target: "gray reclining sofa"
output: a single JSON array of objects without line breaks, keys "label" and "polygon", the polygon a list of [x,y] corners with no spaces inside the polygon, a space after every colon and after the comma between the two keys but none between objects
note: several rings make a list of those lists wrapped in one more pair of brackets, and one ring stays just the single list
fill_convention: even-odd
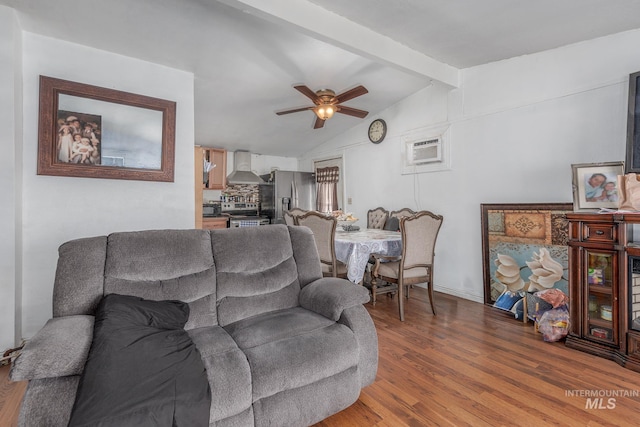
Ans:
[{"label": "gray reclining sofa", "polygon": [[313,424],[349,406],[358,399],[361,388],[373,382],[377,371],[378,357],[377,336],[373,322],[363,305],[370,298],[365,288],[342,279],[322,277],[321,267],[311,232],[305,227],[270,226],[215,230],[163,230],[127,232],[70,241],[60,247],[53,296],[53,318],[30,340],[12,366],[11,380],[30,380],[20,411],[19,426],[67,426],[79,381],[91,344],[95,309],[105,294],[133,295],[148,300],[179,300],[189,303],[189,316],[185,328],[201,356],[211,391],[209,426],[300,426]]}]

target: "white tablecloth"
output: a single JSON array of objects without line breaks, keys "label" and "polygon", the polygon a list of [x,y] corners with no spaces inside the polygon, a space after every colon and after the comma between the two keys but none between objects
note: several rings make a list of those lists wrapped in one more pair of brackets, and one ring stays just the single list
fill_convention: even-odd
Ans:
[{"label": "white tablecloth", "polygon": [[346,232],[342,230],[336,231],[335,242],[336,258],[347,265],[347,270],[348,279],[353,282],[358,283],[362,281],[367,265],[368,260],[371,253],[378,253],[386,255],[395,256],[401,255],[402,249],[402,243],[401,234],[398,232],[374,229],[362,229],[359,231]]}]

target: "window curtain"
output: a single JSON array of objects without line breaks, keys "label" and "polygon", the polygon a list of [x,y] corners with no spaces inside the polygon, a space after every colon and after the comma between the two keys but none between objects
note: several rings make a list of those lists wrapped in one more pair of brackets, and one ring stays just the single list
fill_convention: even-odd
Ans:
[{"label": "window curtain", "polygon": [[316,210],[320,212],[330,212],[338,209],[337,184],[339,180],[339,167],[333,166],[334,167],[318,168],[316,171],[317,197]]}]

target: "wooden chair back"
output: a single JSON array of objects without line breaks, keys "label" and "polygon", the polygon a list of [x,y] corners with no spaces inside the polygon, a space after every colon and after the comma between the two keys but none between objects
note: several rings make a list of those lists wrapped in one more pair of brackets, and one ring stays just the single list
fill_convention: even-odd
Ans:
[{"label": "wooden chair back", "polygon": [[296,218],[297,225],[308,227],[313,233],[316,245],[321,262],[329,267],[330,276],[337,277],[337,261],[335,253],[335,233],[337,225],[337,219],[333,217],[325,215],[315,211],[309,211],[304,214]]},{"label": "wooden chair back", "polygon": [[304,210],[299,208],[294,208],[292,209],[284,212],[283,216],[286,225],[297,225],[296,220],[297,217],[306,213],[307,211]]},{"label": "wooden chair back", "polygon": [[411,269],[422,267],[431,268],[434,259],[437,236],[443,220],[442,215],[436,215],[428,211],[420,211],[416,215],[400,219],[400,230],[402,235],[403,249],[401,263],[401,271],[406,272]]},{"label": "wooden chair back", "polygon": [[387,220],[389,216],[389,212],[382,207],[380,207],[373,209],[369,210],[367,214],[367,228],[376,229],[383,229]]},{"label": "wooden chair back", "polygon": [[402,209],[395,211],[390,212],[390,217],[395,217],[399,219],[406,217],[415,215],[417,213],[416,212],[409,208],[402,208]]}]

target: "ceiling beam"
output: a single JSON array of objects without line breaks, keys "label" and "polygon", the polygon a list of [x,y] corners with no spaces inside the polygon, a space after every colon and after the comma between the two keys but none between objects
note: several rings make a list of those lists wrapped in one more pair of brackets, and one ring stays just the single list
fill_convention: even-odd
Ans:
[{"label": "ceiling beam", "polygon": [[370,59],[387,65],[419,77],[431,80],[436,80],[451,87],[459,87],[459,69],[440,62],[376,32],[305,0],[289,0],[275,1],[253,0],[217,0],[222,3],[278,24],[291,27],[297,31]]}]

